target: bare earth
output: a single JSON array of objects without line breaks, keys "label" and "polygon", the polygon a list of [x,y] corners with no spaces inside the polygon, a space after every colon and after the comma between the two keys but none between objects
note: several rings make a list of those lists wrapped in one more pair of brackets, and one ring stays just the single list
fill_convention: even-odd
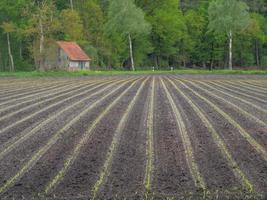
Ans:
[{"label": "bare earth", "polygon": [[0,79],[0,199],[152,199],[263,199],[267,199],[267,76],[199,75],[152,75],[150,76],[127,76],[68,78],[34,78],[26,79],[6,78]]}]

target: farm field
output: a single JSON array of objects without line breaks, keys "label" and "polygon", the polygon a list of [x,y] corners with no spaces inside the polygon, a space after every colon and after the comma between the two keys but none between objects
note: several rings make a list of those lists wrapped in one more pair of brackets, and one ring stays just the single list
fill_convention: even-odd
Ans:
[{"label": "farm field", "polygon": [[267,199],[267,76],[229,75],[147,75],[121,76],[50,78],[0,78],[0,199],[191,199]]}]

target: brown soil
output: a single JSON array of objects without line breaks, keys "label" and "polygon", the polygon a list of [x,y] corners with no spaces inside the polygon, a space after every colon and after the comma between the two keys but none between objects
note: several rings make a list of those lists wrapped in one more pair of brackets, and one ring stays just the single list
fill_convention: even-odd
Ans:
[{"label": "brown soil", "polygon": [[[151,173],[151,186],[147,199],[165,199],[170,196],[175,199],[188,198],[199,199],[208,198],[213,199],[217,196],[221,199],[264,199],[267,195],[267,162],[249,143],[232,124],[204,101],[178,82],[174,82],[200,109],[211,123],[223,141],[241,171],[253,185],[256,190],[251,193],[245,192],[228,162],[216,144],[208,129],[185,98],[168,82],[174,78],[190,80],[184,83],[224,111],[230,116],[245,130],[267,151],[267,131],[266,126],[261,125],[238,112],[230,105],[193,86],[189,81],[200,80],[237,80],[258,85],[252,81],[263,81],[261,87],[267,89],[266,76],[200,75],[186,75],[168,76],[158,75],[149,77],[126,121],[106,173],[98,189],[96,199],[145,199],[146,191],[144,183],[146,175],[147,153],[147,124],[152,78],[155,78],[155,91],[153,133],[153,169]],[[88,129],[102,112],[124,91],[129,87],[133,80],[129,82],[112,94],[91,110],[83,115],[76,123],[62,133],[56,143],[52,145],[33,163],[29,163],[39,150],[44,147],[53,136],[69,122],[87,108],[102,97],[120,85],[118,84],[102,93],[89,98],[79,105],[71,108],[65,112],[58,118],[47,124],[0,159],[0,199],[42,199],[46,197],[50,199],[91,199],[94,186],[99,178],[102,169],[107,157],[117,127],[129,104],[146,76],[119,76],[115,79],[128,80],[132,78],[139,78],[135,85],[123,96],[101,120],[96,126],[88,140],[81,148],[74,161],[69,167],[56,185],[46,194],[45,189],[62,168],[64,164]],[[66,91],[74,91],[65,97],[60,97],[42,104],[30,108],[0,122],[0,151],[13,144],[14,138],[19,139],[40,123],[83,98],[105,87],[107,84],[47,110],[5,131],[3,129],[43,108],[90,89],[91,85],[77,92],[78,86]],[[50,80],[51,85],[47,85],[43,88],[55,88],[69,81],[75,86],[75,82],[86,86],[89,82],[115,80],[108,77],[95,77],[91,79],[84,78],[58,78],[22,79],[8,78],[0,81],[1,97],[6,98],[10,96],[25,97],[39,91],[41,87],[30,88],[31,81],[39,85]],[[161,83],[160,79],[164,80],[174,102],[181,115],[190,140],[195,161],[207,189],[203,191],[196,186],[188,165],[182,138],[174,113]],[[229,97],[198,83],[198,86],[224,98],[267,124],[267,114],[233,98]],[[22,104],[8,110],[0,115],[2,117],[39,101],[49,99],[45,96],[39,99],[23,104],[27,99],[21,100]],[[267,105],[243,96],[225,90],[233,95],[251,102],[265,109]],[[55,97],[65,93],[59,90]],[[12,81],[12,85],[8,86],[8,80]],[[266,101],[267,97],[261,98]],[[22,174],[17,173],[22,170]],[[27,91],[31,92],[25,95]]]}]

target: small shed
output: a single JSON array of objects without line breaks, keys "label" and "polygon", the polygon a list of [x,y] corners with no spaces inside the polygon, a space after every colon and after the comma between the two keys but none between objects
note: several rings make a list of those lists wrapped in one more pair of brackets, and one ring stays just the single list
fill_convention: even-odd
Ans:
[{"label": "small shed", "polygon": [[81,48],[78,44],[74,42],[58,41],[57,43],[59,48],[58,49],[58,67],[62,69],[62,68],[65,69],[72,71],[80,70],[85,69],[90,69],[90,63],[91,59],[90,58]]}]

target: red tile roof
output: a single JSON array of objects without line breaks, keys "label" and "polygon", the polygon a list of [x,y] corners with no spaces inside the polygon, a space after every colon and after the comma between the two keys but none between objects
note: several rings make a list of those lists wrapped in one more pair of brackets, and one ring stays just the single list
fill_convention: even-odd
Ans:
[{"label": "red tile roof", "polygon": [[73,42],[58,41],[57,43],[62,50],[67,54],[70,60],[77,61],[90,61],[91,59],[86,54],[80,47],[77,43]]}]

